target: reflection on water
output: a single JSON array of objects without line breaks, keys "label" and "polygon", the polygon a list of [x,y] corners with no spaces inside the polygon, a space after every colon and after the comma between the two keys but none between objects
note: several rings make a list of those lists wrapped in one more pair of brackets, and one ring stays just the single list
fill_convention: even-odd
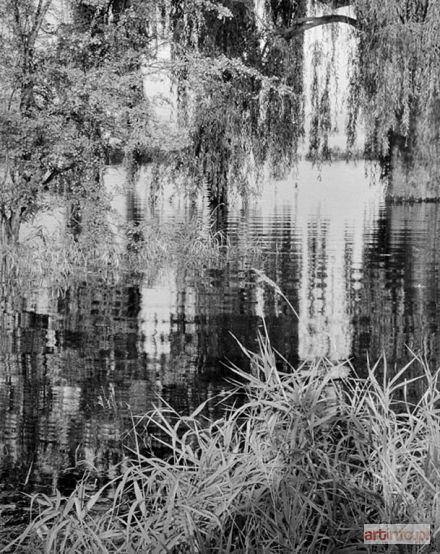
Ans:
[{"label": "reflection on water", "polygon": [[381,209],[373,242],[365,245],[363,285],[354,320],[353,354],[361,357],[368,353],[372,359],[382,352],[398,366],[402,366],[411,356],[411,351],[423,356],[436,369],[440,358],[439,313],[439,264],[440,216],[439,205],[435,203],[417,203],[415,204],[387,205]]},{"label": "reflection on water", "polygon": [[[96,275],[83,282],[75,282],[62,294],[51,287],[2,293],[0,320],[0,472],[11,489],[69,487],[67,470],[81,460],[102,475],[111,475],[123,454],[120,449],[121,436],[130,424],[130,412],[141,413],[165,400],[183,412],[227,388],[225,363],[246,364],[236,339],[252,350],[265,320],[274,346],[289,362],[308,361],[325,356],[335,361],[353,356],[362,367],[367,355],[373,360],[385,352],[391,362],[403,363],[409,357],[405,344],[435,363],[439,360],[438,312],[439,276],[438,244],[440,217],[438,204],[385,205],[380,183],[375,185],[362,164],[356,166],[337,163],[319,170],[305,163],[285,181],[267,182],[260,197],[232,202],[230,208],[210,215],[204,202],[198,206],[174,194],[149,207],[142,179],[137,188],[115,197],[114,207],[130,222],[155,219],[163,226],[174,227],[196,217],[203,218],[207,232],[222,231],[224,260],[197,272],[181,263],[153,269],[145,274],[134,273],[121,283],[115,285]],[[299,321],[285,300],[253,268],[261,269],[278,285],[299,316]],[[113,187],[120,177],[115,170],[109,179]],[[120,248],[124,248],[124,237],[114,237]]]}]

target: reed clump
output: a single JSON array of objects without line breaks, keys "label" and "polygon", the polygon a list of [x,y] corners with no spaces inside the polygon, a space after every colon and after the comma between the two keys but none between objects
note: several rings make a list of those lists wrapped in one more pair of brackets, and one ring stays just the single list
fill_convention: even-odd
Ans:
[{"label": "reed clump", "polygon": [[211,422],[203,418],[203,404],[190,417],[181,417],[171,410],[158,409],[138,420],[157,432],[157,438],[171,455],[163,458],[146,456],[141,445],[145,437],[136,436],[130,462],[118,477],[98,491],[89,490],[85,480],[68,498],[40,496],[32,497],[32,520],[22,534],[1,552],[88,553],[144,553],[163,554],[186,553],[350,553],[368,551],[363,544],[363,524],[368,523],[429,523],[431,527],[431,545],[376,548],[377,552],[435,552],[440,543],[437,535],[440,528],[440,394],[437,387],[439,372],[432,373],[421,360],[414,359],[412,364],[420,364],[425,392],[412,404],[406,394],[412,381],[405,379],[408,365],[392,376],[384,362],[370,368],[366,379],[358,378],[347,364],[333,364],[325,360],[284,373],[277,370],[275,355],[266,339],[261,337],[259,353],[245,352],[251,360],[251,373],[233,368],[246,393],[246,400],[217,421]]}]

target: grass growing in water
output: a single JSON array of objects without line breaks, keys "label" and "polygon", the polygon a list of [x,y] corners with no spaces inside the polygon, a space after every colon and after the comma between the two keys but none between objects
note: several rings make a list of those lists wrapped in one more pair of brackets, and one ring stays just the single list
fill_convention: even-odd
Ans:
[{"label": "grass growing in water", "polygon": [[406,366],[396,376],[388,375],[386,364],[370,368],[367,380],[348,375],[347,367],[323,360],[312,367],[302,367],[284,375],[276,369],[275,356],[267,340],[262,338],[258,354],[246,352],[251,359],[252,374],[235,370],[246,391],[247,401],[218,421],[208,422],[201,417],[204,404],[189,417],[180,417],[171,410],[157,410],[139,420],[160,431],[160,437],[172,454],[169,460],[145,457],[139,444],[133,451],[132,460],[119,477],[98,491],[88,493],[86,482],[81,483],[69,498],[37,496],[32,499],[33,518],[25,532],[1,552],[90,553],[283,553],[368,552],[362,543],[363,523],[431,523],[431,546],[422,547],[387,547],[386,552],[433,552],[440,544],[437,534],[440,528],[440,435],[438,371],[434,374],[419,360],[415,359],[424,369],[426,391],[416,404],[401,401],[409,384],[405,379]]}]

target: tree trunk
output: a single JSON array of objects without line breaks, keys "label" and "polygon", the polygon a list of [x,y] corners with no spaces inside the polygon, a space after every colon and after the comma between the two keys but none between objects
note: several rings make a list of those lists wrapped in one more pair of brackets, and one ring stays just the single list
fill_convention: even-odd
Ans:
[{"label": "tree trunk", "polygon": [[33,49],[25,45],[24,48],[22,66],[21,71],[22,71],[20,87],[20,111],[23,116],[29,115],[35,105],[34,98],[34,80],[35,70]]},{"label": "tree trunk", "polygon": [[19,239],[19,234],[21,225],[21,221],[20,214],[14,213],[8,216],[4,213],[0,213],[0,244],[17,244]]}]

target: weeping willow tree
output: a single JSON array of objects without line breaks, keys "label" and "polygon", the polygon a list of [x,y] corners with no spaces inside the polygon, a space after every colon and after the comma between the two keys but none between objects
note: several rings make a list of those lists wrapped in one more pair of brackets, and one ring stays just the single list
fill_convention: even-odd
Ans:
[{"label": "weeping willow tree", "polygon": [[365,0],[356,0],[353,5],[358,27],[359,44],[352,84],[352,115],[349,131],[350,136],[359,109],[363,112],[367,133],[367,141],[369,152],[388,162],[390,172],[389,196],[396,198],[410,199],[440,198],[439,138],[440,106],[439,87],[440,59],[440,4],[434,0],[390,0],[384,2]]},{"label": "weeping willow tree", "polygon": [[[187,48],[184,55],[187,68],[188,61],[198,59],[198,64],[192,63],[191,70],[180,68],[178,75],[179,107],[191,129],[192,142],[187,157],[194,182],[207,186],[210,202],[213,207],[227,205],[230,190],[234,188],[242,193],[248,191],[260,178],[266,167],[275,178],[285,176],[297,160],[298,145],[303,135],[304,121],[303,98],[303,36],[299,34],[286,40],[278,34],[279,29],[287,27],[306,13],[306,1],[266,1],[258,11],[253,2],[239,2],[226,0],[223,4],[229,16],[221,18],[214,12],[205,10],[200,18],[190,24],[181,16],[185,11],[181,4],[178,24],[174,23],[180,39],[185,36]],[[188,47],[193,48],[190,57]]]},{"label": "weeping willow tree", "polygon": [[[440,198],[439,136],[440,108],[439,88],[440,56],[440,4],[435,0],[388,0],[384,2],[377,0],[311,0],[309,5],[318,9],[319,15],[311,13],[296,18],[287,25],[279,25],[277,32],[279,37],[289,41],[315,27],[332,24],[349,24],[357,38],[357,51],[354,57],[347,127],[348,149],[352,146],[361,120],[366,130],[366,155],[382,161],[390,177],[388,195],[393,198],[418,200]],[[326,158],[326,136],[331,125],[328,115],[329,80],[327,73],[319,87],[314,80],[312,91],[313,120],[310,149],[311,154]],[[341,12],[338,8],[350,8]]]},{"label": "weeping willow tree", "polygon": [[[439,4],[431,0],[391,0],[387,2],[360,0],[314,0],[310,2],[271,0],[260,4],[264,6],[263,16],[246,2],[227,3],[233,17],[220,22],[205,24],[209,32],[201,25],[197,45],[201,51],[216,58],[225,55],[245,65],[248,72],[223,70],[201,90],[197,102],[195,145],[196,158],[217,204],[226,201],[228,188],[232,180],[244,183],[252,172],[270,162],[273,176],[282,177],[297,160],[298,145],[303,136],[304,126],[303,35],[315,27],[333,24],[350,26],[357,38],[357,52],[353,60],[353,74],[349,100],[350,110],[347,126],[348,149],[352,146],[361,120],[366,129],[366,156],[380,159],[390,176],[389,196],[404,199],[435,198],[439,197],[438,136],[439,101],[438,97],[439,47]],[[330,106],[332,65],[338,53],[333,51],[333,58],[318,82],[318,71],[315,71],[312,89],[312,123],[309,152],[313,159],[331,158],[328,141],[333,125]],[[259,76],[249,74],[249,69],[255,69]],[[319,56],[314,56],[312,63],[317,66]]]}]

